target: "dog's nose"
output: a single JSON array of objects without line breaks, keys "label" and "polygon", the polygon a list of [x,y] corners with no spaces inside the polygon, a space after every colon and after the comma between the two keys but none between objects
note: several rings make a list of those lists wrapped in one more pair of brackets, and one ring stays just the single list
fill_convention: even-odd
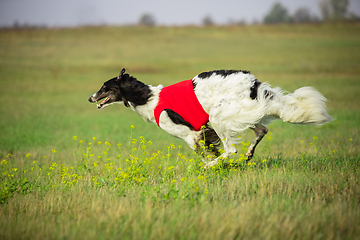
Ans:
[{"label": "dog's nose", "polygon": [[92,96],[87,100],[91,103],[95,102],[95,99],[94,101],[93,96]]}]

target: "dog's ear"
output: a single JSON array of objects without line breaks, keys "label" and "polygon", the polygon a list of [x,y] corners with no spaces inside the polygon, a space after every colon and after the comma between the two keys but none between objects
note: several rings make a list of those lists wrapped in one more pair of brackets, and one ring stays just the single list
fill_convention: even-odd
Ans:
[{"label": "dog's ear", "polygon": [[120,73],[118,77],[117,76],[117,80],[121,79],[124,74],[126,70],[127,69],[123,68]]},{"label": "dog's ear", "polygon": [[[117,77],[116,82],[117,80],[119,84],[120,82],[120,81],[122,78],[126,70],[124,67],[120,72],[119,76]],[[128,102],[124,97],[123,95],[122,98],[121,96],[123,102],[126,107],[130,107],[129,103]]]}]

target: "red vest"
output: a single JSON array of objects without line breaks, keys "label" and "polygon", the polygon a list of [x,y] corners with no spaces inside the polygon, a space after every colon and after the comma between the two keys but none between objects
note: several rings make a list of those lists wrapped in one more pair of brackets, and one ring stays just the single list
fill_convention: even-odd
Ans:
[{"label": "red vest", "polygon": [[195,94],[193,87],[192,80],[187,80],[163,88],[159,95],[159,100],[158,104],[154,110],[154,114],[156,122],[159,126],[159,118],[162,111],[166,109],[170,109],[179,114],[182,118],[193,126],[195,131],[199,131],[203,125],[207,123],[209,119],[209,115],[205,112],[198,100]]}]

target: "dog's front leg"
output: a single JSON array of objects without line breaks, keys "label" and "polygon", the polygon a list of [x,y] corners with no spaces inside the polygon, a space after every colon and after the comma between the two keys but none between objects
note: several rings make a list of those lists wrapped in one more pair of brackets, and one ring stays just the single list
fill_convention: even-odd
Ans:
[{"label": "dog's front leg", "polygon": [[224,147],[224,154],[223,152],[220,156],[213,160],[209,162],[207,162],[205,168],[208,168],[216,165],[218,162],[220,160],[228,158],[229,156],[236,153],[237,151],[237,150],[233,143],[230,139],[231,138],[222,138],[222,140]]},{"label": "dog's front leg", "polygon": [[161,129],[162,129],[168,133],[173,136],[184,140],[189,146],[192,150],[196,151],[199,149],[199,145],[198,141],[199,141],[201,135],[201,131],[194,131],[192,130],[187,126],[180,124],[174,123],[171,119],[166,111],[163,111],[160,115],[160,123],[159,125]]}]

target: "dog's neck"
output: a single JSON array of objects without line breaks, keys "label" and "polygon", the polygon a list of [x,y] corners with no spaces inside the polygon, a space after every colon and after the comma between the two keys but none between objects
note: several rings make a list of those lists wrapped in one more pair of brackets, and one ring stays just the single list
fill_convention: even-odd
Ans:
[{"label": "dog's neck", "polygon": [[142,105],[136,105],[130,102],[130,106],[132,110],[136,112],[147,122],[151,122],[155,123],[154,110],[158,103],[159,99],[159,94],[161,90],[164,87],[161,85],[159,85],[155,87],[148,85],[151,91],[151,96],[148,100],[146,104]]}]

